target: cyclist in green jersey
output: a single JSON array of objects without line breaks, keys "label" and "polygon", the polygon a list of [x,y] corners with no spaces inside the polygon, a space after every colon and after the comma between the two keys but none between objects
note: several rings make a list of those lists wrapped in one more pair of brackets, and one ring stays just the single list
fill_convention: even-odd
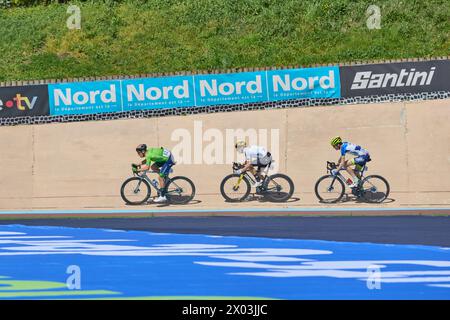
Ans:
[{"label": "cyclist in green jersey", "polygon": [[141,144],[137,146],[136,151],[140,157],[145,159],[139,164],[136,164],[137,168],[137,172],[151,169],[159,174],[158,178],[161,191],[161,193],[158,198],[155,199],[154,202],[163,202],[167,201],[165,194],[164,188],[165,182],[165,178],[169,175],[171,167],[176,164],[175,163],[172,153],[168,150],[162,147],[156,148],[148,148],[145,144]]}]

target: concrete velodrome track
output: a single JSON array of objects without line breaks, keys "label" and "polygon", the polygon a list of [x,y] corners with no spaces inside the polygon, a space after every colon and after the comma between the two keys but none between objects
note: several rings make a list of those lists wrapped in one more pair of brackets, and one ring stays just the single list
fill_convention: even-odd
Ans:
[{"label": "concrete velodrome track", "polygon": [[[244,135],[252,132],[258,136],[257,143],[267,146],[274,156],[277,170],[291,177],[295,185],[294,198],[287,203],[269,204],[271,208],[312,207],[323,208],[314,195],[314,184],[325,173],[326,160],[336,161],[339,154],[328,145],[332,136],[341,135],[344,139],[361,145],[369,150],[373,161],[368,164],[368,174],[380,174],[389,181],[391,188],[389,199],[381,206],[386,208],[407,207],[450,207],[450,170],[449,155],[450,137],[449,133],[450,99],[428,101],[263,110],[155,118],[5,127],[0,127],[0,161],[2,165],[0,172],[0,210],[97,210],[101,209],[128,210],[119,194],[121,184],[130,174],[130,163],[138,160],[134,149],[140,142],[153,146],[163,146],[172,150],[178,162],[174,169],[174,175],[184,175],[190,177],[196,185],[196,198],[188,207],[170,208],[199,210],[220,209],[268,208],[267,202],[253,201],[237,204],[225,204],[219,192],[220,181],[231,172],[231,163],[237,159],[233,145],[239,128]],[[348,201],[338,207],[371,207],[365,204]],[[141,209],[162,208],[152,205]]]}]

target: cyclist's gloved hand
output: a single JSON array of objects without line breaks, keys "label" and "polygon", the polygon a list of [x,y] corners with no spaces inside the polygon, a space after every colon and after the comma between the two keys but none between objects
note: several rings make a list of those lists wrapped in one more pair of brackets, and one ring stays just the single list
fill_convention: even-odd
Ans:
[{"label": "cyclist's gloved hand", "polygon": [[242,172],[242,170],[240,169],[236,170],[235,171],[236,174],[241,174]]},{"label": "cyclist's gloved hand", "polygon": [[137,173],[138,168],[139,167],[135,164],[130,165],[132,166],[132,169],[133,173]]},{"label": "cyclist's gloved hand", "polygon": [[338,170],[336,169],[332,169],[331,172],[332,175],[335,176],[338,174]]}]

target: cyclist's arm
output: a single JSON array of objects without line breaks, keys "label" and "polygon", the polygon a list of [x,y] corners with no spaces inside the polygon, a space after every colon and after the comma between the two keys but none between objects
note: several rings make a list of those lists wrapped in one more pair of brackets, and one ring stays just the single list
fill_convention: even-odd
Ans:
[{"label": "cyclist's arm", "polygon": [[149,170],[151,166],[146,164],[143,164],[139,165],[139,166],[137,171],[139,172],[147,170]]},{"label": "cyclist's arm", "polygon": [[251,164],[251,162],[247,160],[244,162],[244,167],[241,169],[243,173],[244,172],[250,170]]},{"label": "cyclist's arm", "polygon": [[235,172],[239,174],[240,174],[245,172],[249,170],[250,170],[251,164],[251,162],[247,160],[243,163],[243,167],[237,171]]},{"label": "cyclist's arm", "polygon": [[139,172],[147,170],[150,170],[151,166],[151,160],[148,159],[144,159],[138,167],[137,171]]},{"label": "cyclist's arm", "polygon": [[345,155],[342,155],[339,159],[337,165],[337,170],[339,170],[344,166],[345,162]]},{"label": "cyclist's arm", "polygon": [[338,164],[337,170],[340,170],[343,166],[344,168],[345,162],[346,146],[345,142],[341,147],[340,152],[341,157],[339,158],[338,162],[337,166]]}]

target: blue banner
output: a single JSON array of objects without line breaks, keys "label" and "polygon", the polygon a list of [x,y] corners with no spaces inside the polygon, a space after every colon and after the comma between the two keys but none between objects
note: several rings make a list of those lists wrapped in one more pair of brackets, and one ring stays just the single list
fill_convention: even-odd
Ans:
[{"label": "blue banner", "polygon": [[204,106],[224,104],[238,104],[256,102],[268,101],[266,82],[266,71],[260,72],[251,72],[231,74],[219,74],[201,75],[195,76],[195,86],[196,106]]},{"label": "blue banner", "polygon": [[299,69],[281,70],[268,71],[268,89],[270,101],[287,100],[291,99],[320,98],[340,98],[340,84],[339,67],[335,66],[336,67],[324,67]]},{"label": "blue banner", "polygon": [[123,111],[150,109],[170,108],[196,106],[195,105],[193,86],[193,76],[178,76],[176,77],[150,78],[127,80],[122,81]]},{"label": "blue banner", "polygon": [[146,78],[110,81],[100,81],[76,83],[49,84],[50,115],[87,114],[126,111],[186,107],[239,104],[296,99],[339,98],[341,88],[339,72],[339,66],[327,67],[251,72],[228,74],[216,74],[154,78]]},{"label": "blue banner", "polygon": [[120,81],[96,81],[92,82],[70,83],[52,84],[48,84],[49,96],[50,115],[56,115],[89,114],[109,112],[117,112],[122,111],[122,107],[120,87]]}]

